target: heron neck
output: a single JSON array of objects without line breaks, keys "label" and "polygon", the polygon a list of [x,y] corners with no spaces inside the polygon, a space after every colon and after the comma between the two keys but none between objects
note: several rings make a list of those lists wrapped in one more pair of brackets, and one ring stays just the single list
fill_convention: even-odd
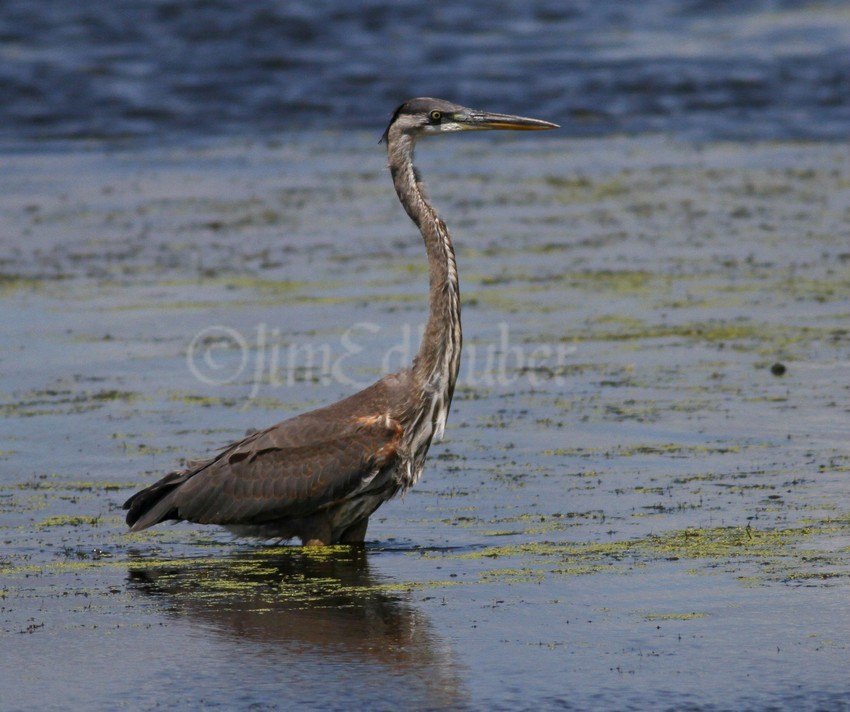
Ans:
[{"label": "heron neck", "polygon": [[410,218],[417,224],[424,240],[429,266],[430,311],[420,347],[413,365],[413,374],[426,399],[433,398],[437,405],[431,412],[436,434],[441,436],[458,374],[461,348],[460,300],[457,268],[453,246],[448,230],[428,200],[413,164],[413,141],[409,136],[403,135],[391,141],[388,149],[389,165],[398,196]]}]

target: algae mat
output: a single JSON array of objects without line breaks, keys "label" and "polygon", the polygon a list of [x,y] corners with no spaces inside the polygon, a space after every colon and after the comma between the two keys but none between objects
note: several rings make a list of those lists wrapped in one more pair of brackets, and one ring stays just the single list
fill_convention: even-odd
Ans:
[{"label": "algae mat", "polygon": [[412,358],[426,311],[426,281],[420,239],[396,203],[374,137],[325,134],[267,145],[231,142],[180,149],[98,150],[6,154],[0,184],[0,308],[4,329],[0,350],[0,624],[2,709],[98,709],[170,707],[375,709],[626,708],[682,709],[847,708],[850,635],[850,450],[847,439],[850,380],[850,158],[842,144],[785,143],[684,145],[653,137],[597,140],[478,140],[422,146],[421,168],[457,243],[464,304],[465,353],[445,443],[435,443],[423,482],[374,517],[365,552],[333,548],[319,552],[236,541],[216,531],[179,524],[126,536],[119,505],[137,486],[254,428],[345,395]]}]

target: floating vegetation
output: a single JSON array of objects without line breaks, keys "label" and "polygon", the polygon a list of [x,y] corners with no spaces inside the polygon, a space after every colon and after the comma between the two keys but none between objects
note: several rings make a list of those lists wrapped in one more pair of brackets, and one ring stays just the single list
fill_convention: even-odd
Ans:
[{"label": "floating vegetation", "polygon": [[695,612],[683,613],[645,613],[637,612],[644,620],[651,621],[685,621],[699,619],[708,617],[708,614]]},{"label": "floating vegetation", "polygon": [[100,517],[96,516],[83,516],[61,515],[55,515],[45,519],[38,523],[38,528],[61,527],[98,526],[100,522]]},{"label": "floating vegetation", "polygon": [[[740,571],[739,577],[752,579],[749,569],[755,565],[762,580],[797,580],[801,577],[829,579],[850,576],[850,551],[835,552],[830,556],[813,548],[803,548],[804,543],[816,548],[818,537],[836,534],[836,519],[829,518],[804,527],[770,530],[758,530],[750,526],[740,527],[690,528],[645,536],[640,538],[605,542],[543,542],[487,546],[474,551],[439,555],[440,559],[525,561],[524,571],[534,571],[535,576],[554,575],[586,575],[604,572],[624,574],[657,561],[677,562],[688,561],[701,562],[703,573],[720,567],[727,571],[730,566]],[[845,567],[841,572],[829,572],[823,576],[812,568],[826,565]],[[506,569],[493,569],[486,572],[487,581],[498,576],[493,572]],[[843,534],[850,534],[850,522],[843,521]]]}]

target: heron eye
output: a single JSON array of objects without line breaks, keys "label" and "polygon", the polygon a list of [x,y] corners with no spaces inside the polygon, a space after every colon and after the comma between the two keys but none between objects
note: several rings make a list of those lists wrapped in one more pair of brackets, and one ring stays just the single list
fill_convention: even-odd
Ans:
[{"label": "heron eye", "polygon": [[437,110],[430,111],[429,117],[432,122],[439,122],[442,118],[443,115],[441,111]]}]

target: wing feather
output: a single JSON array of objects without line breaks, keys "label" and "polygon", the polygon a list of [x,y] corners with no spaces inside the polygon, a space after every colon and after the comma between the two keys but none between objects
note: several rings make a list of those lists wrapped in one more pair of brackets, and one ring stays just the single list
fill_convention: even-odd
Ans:
[{"label": "wing feather", "polygon": [[200,523],[231,524],[251,524],[285,518],[302,518],[369,488],[376,473],[392,466],[401,455],[402,425],[389,414],[403,409],[407,392],[406,371],[386,377],[369,388],[335,404],[291,418],[265,430],[255,432],[229,446],[212,459],[192,463],[186,470],[170,473],[154,484],[132,496],[123,506],[128,510],[127,521],[133,531],[139,531],[167,519],[183,519]]},{"label": "wing feather", "polygon": [[[271,431],[248,442],[243,441],[182,484],[174,493],[172,503],[179,518],[202,523],[229,524],[249,521],[254,523],[288,517],[296,518],[306,516],[325,506],[354,494],[375,471],[385,468],[397,455],[402,428],[394,421],[381,422],[356,422],[343,434],[338,429],[334,440],[313,442],[309,445],[287,446],[285,433]],[[269,439],[281,442],[279,446],[268,446]]]}]

